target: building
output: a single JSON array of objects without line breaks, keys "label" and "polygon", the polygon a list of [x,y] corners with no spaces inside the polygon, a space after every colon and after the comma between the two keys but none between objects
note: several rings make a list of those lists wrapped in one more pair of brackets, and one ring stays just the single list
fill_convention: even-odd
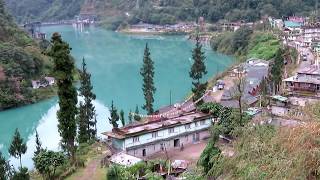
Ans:
[{"label": "building", "polygon": [[306,92],[311,92],[316,93],[320,92],[320,69],[316,66],[309,66],[311,67],[306,67],[306,68],[299,71],[298,71],[296,75],[283,80],[284,84],[284,88],[288,91],[293,93]]},{"label": "building", "polygon": [[[250,106],[254,106],[259,99],[260,87],[262,81],[268,76],[269,70],[269,62],[264,60],[252,58],[248,59],[245,63],[241,64],[238,70],[233,70],[232,72],[232,76],[238,76],[233,73],[237,72],[243,76],[245,80],[243,84],[243,93],[242,98],[243,102]],[[233,87],[228,90],[224,91],[220,103],[224,106],[236,108],[238,108],[238,101],[234,99],[233,95],[238,91],[236,87]]]},{"label": "building", "polygon": [[319,41],[320,39],[320,24],[318,23],[310,25],[302,26],[302,41],[303,39],[302,46],[305,47],[312,47],[313,41]]},{"label": "building", "polygon": [[33,89],[45,88],[49,86],[53,86],[55,83],[55,78],[51,77],[45,77],[42,79],[38,80],[34,80],[32,81],[32,85]]},{"label": "building", "polygon": [[106,135],[111,142],[113,147],[119,151],[125,152],[127,154],[140,158],[144,158],[161,151],[164,151],[176,148],[179,149],[183,146],[189,144],[198,142],[209,137],[209,133],[208,130],[212,123],[211,115],[205,114],[200,112],[192,111],[173,118],[165,119],[167,118],[162,118],[152,121],[148,121],[141,123],[120,128],[113,129],[112,132],[106,132],[102,135]]},{"label": "building", "polygon": [[275,19],[271,17],[267,18],[269,19],[269,22],[272,28],[276,28],[277,29],[282,30],[284,26],[284,23],[282,19]]}]

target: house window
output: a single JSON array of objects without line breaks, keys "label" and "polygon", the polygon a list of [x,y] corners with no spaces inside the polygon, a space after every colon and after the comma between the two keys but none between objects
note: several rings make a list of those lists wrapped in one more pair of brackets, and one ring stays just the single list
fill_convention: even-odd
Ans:
[{"label": "house window", "polygon": [[139,137],[133,137],[133,143],[139,142]]},{"label": "house window", "polygon": [[195,127],[198,127],[198,122],[195,122]]},{"label": "house window", "polygon": [[154,138],[158,137],[158,132],[153,132],[152,134],[152,138]]},{"label": "house window", "polygon": [[186,130],[191,128],[190,124],[186,124],[188,125],[185,125],[185,128]]},{"label": "house window", "polygon": [[200,125],[205,125],[206,124],[205,120],[201,120],[203,121],[200,121]]},{"label": "house window", "polygon": [[171,132],[172,133],[174,133],[174,128],[169,128],[168,130],[170,135]]}]

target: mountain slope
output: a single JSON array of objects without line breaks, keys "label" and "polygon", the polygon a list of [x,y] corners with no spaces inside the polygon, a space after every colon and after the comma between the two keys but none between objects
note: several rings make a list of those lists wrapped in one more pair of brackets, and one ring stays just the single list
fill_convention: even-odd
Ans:
[{"label": "mountain slope", "polygon": [[200,16],[204,16],[207,22],[215,22],[224,19],[231,21],[240,20],[255,21],[264,15],[268,15],[278,17],[293,15],[301,15],[310,14],[311,11],[315,10],[316,0],[232,0],[67,0],[6,0],[9,9],[19,22],[23,22],[33,20],[39,20],[43,21],[54,20],[69,19],[79,14],[81,8],[85,3],[85,1],[94,3],[96,8],[96,12],[101,20],[107,24],[113,23],[117,24],[124,22],[134,23],[140,21],[159,24],[170,24],[179,21],[194,21]]},{"label": "mountain slope", "polygon": [[6,5],[10,13],[15,16],[16,20],[20,23],[24,23],[30,21],[51,21],[67,19],[72,19],[75,15],[79,14],[82,3],[83,5],[83,0],[6,0]]},{"label": "mountain slope", "polygon": [[8,108],[32,102],[37,99],[35,94],[31,87],[31,80],[35,78],[39,78],[45,74],[49,74],[52,65],[47,57],[42,54],[40,49],[36,42],[35,42],[23,31],[14,23],[12,17],[6,13],[4,6],[3,0],[0,0],[0,109]]}]

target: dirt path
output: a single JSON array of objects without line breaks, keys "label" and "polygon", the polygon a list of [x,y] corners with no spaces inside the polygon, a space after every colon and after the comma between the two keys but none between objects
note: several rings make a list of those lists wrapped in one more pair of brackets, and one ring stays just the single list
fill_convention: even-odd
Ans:
[{"label": "dirt path", "polygon": [[96,174],[97,168],[101,168],[99,167],[100,163],[100,159],[95,159],[90,162],[89,163],[84,170],[82,175],[76,179],[81,180],[89,180],[93,178]]}]

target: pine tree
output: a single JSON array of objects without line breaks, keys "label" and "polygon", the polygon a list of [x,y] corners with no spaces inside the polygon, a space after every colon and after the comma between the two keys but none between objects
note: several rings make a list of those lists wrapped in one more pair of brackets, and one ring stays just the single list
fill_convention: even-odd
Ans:
[{"label": "pine tree", "polygon": [[120,119],[123,127],[124,125],[125,127],[125,123],[124,112],[122,109],[120,112]]},{"label": "pine tree", "polygon": [[148,44],[147,43],[144,52],[143,65],[140,71],[140,73],[143,78],[143,86],[142,88],[145,99],[145,104],[143,107],[143,109],[147,111],[148,114],[152,114],[154,111],[153,107],[154,97],[153,97],[156,90],[156,89],[154,86],[154,63],[151,58],[150,56],[150,52],[148,46]]},{"label": "pine tree", "polygon": [[118,128],[119,115],[118,115],[116,107],[114,105],[113,100],[112,102],[110,112],[110,116],[109,120],[110,124],[114,127],[112,128]]},{"label": "pine tree", "polygon": [[132,113],[131,109],[130,109],[128,117],[129,122],[127,123],[131,124],[132,122],[132,120],[133,116],[132,118]]},{"label": "pine tree", "polygon": [[194,93],[193,100],[194,101],[195,101],[202,97],[206,89],[207,85],[207,83],[201,83],[201,81],[200,81],[207,73],[205,64],[205,60],[206,58],[203,51],[202,50],[202,46],[199,37],[199,35],[197,35],[196,38],[196,46],[193,50],[192,53],[192,57],[194,62],[189,73],[190,76],[193,80],[192,84],[193,84],[192,92]]},{"label": "pine tree", "polygon": [[275,93],[277,93],[279,91],[280,85],[282,81],[283,72],[284,64],[284,60],[283,56],[284,52],[282,49],[279,49],[276,54],[274,60],[274,61],[271,68],[271,80],[273,83],[273,88]]},{"label": "pine tree", "polygon": [[43,151],[42,147],[42,144],[40,140],[38,132],[36,130],[36,151],[34,152],[34,156],[38,155],[41,151],[42,149]]},{"label": "pine tree", "polygon": [[61,138],[61,143],[62,147],[67,153],[71,159],[72,162],[75,162],[75,141],[77,128],[76,124],[77,106],[77,94],[76,89],[73,84],[74,79],[73,76],[73,72],[75,68],[74,62],[70,54],[71,49],[67,43],[63,41],[59,33],[54,33],[51,40],[52,46],[50,52],[48,53],[52,58],[54,62],[54,70],[57,81],[59,102],[59,106],[60,108],[57,113],[58,121],[58,128]]},{"label": "pine tree", "polygon": [[141,119],[141,117],[139,115],[139,108],[137,104],[135,111],[134,120],[136,121],[140,121]]},{"label": "pine tree", "polygon": [[87,68],[86,65],[85,60],[83,57],[82,68],[80,75],[80,79],[81,85],[79,89],[80,95],[84,97],[84,103],[80,104],[79,111],[78,121],[79,133],[78,139],[79,143],[84,143],[95,138],[96,136],[96,131],[95,126],[96,128],[95,108],[92,102],[92,101],[96,99],[96,95],[92,92],[93,88],[91,84],[91,74],[87,72]]},{"label": "pine tree", "polygon": [[2,180],[9,179],[10,173],[10,166],[8,162],[2,155],[1,151],[0,154],[0,180]]},{"label": "pine tree", "polygon": [[25,143],[21,137],[20,133],[19,132],[17,128],[15,131],[15,133],[11,142],[11,144],[8,151],[9,151],[9,154],[15,158],[19,158],[20,164],[20,168],[22,168],[21,156],[26,153],[27,149],[26,143]]}]

